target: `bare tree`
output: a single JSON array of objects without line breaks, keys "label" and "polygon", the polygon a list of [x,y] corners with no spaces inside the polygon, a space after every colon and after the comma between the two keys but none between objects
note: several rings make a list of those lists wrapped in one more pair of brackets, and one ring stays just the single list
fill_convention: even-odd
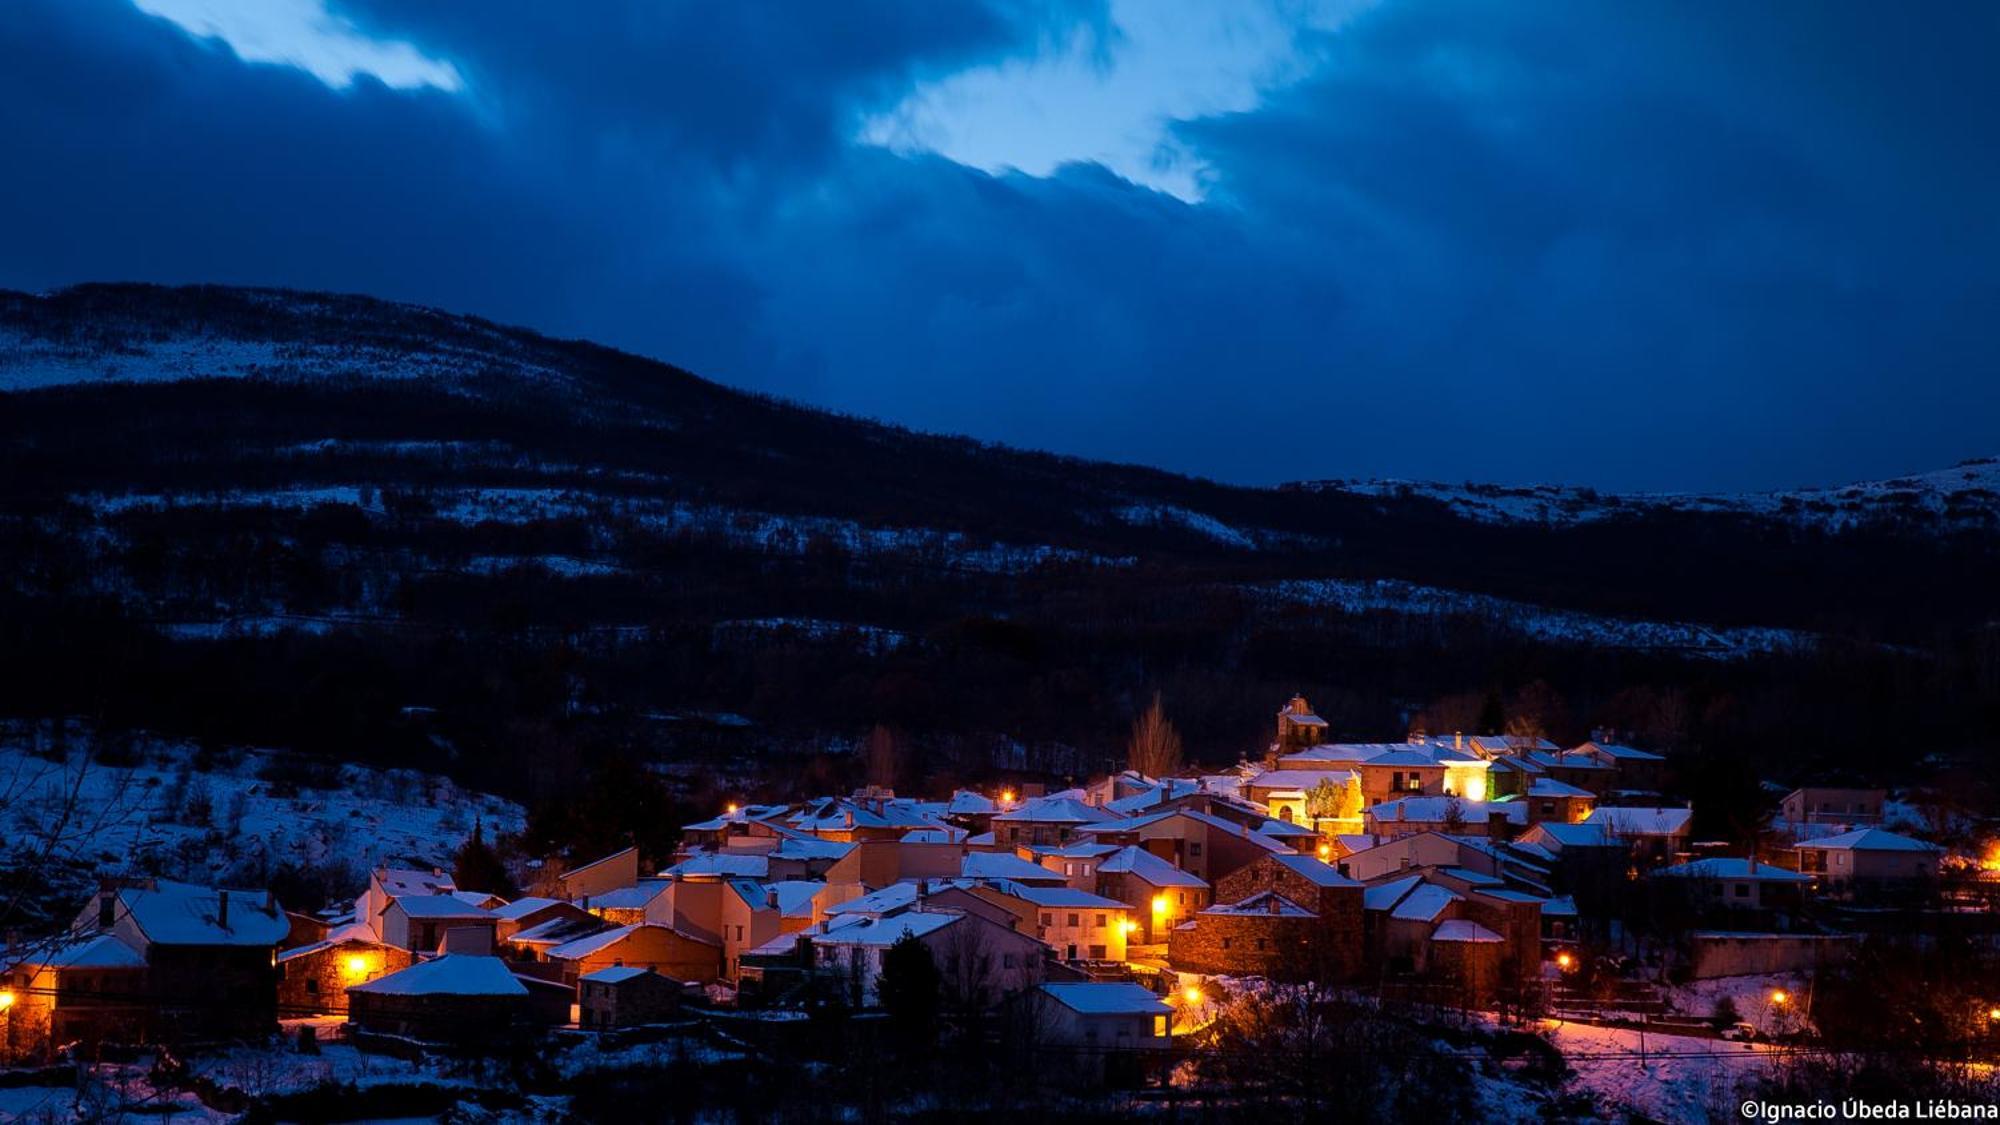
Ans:
[{"label": "bare tree", "polygon": [[1158,778],[1169,776],[1179,771],[1183,762],[1183,745],[1177,730],[1165,716],[1161,696],[1157,691],[1149,707],[1133,724],[1128,746],[1127,763],[1129,768],[1149,777]]},{"label": "bare tree", "polygon": [[869,734],[865,750],[866,778],[868,784],[883,789],[893,789],[898,776],[901,756],[898,741],[894,733],[886,726],[877,723]]}]

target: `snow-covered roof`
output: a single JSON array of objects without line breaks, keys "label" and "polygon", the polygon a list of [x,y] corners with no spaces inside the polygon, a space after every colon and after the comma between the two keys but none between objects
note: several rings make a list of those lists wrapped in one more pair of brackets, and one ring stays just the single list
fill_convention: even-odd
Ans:
[{"label": "snow-covered roof", "polygon": [[482,891],[457,890],[452,892],[452,896],[467,903],[490,911],[507,903],[502,896]]},{"label": "snow-covered roof", "polygon": [[855,848],[855,844],[806,836],[787,836],[768,854],[772,858],[803,861],[818,860],[837,860],[845,856]]},{"label": "snow-covered roof", "polygon": [[594,917],[579,918],[572,915],[565,914],[544,921],[514,934],[505,941],[520,945],[559,945],[586,934],[598,931],[604,924]]},{"label": "snow-covered roof", "polygon": [[1937,852],[1941,850],[1936,845],[1878,828],[1870,827],[1833,836],[1799,842],[1795,848],[1810,850],[1894,851],[1907,852]]},{"label": "snow-covered roof", "polygon": [[373,980],[350,986],[347,991],[387,995],[447,995],[526,996],[528,991],[499,957],[458,954],[448,954],[432,960],[419,961],[406,968]]},{"label": "snow-covered roof", "polygon": [[1031,799],[1014,808],[996,815],[994,821],[1045,823],[1091,823],[1117,819],[1115,814],[1089,804],[1076,796],[1055,795]]},{"label": "snow-covered roof", "polygon": [[1042,907],[1117,910],[1129,909],[1126,903],[1089,892],[1064,886],[1037,886],[1010,882],[999,888],[1012,896]]},{"label": "snow-covered roof", "polygon": [[411,919],[469,921],[491,921],[496,918],[492,912],[466,902],[450,894],[434,895],[405,895],[395,897],[384,909],[393,906],[399,908]]},{"label": "snow-covered roof", "polygon": [[914,904],[919,897],[920,887],[916,882],[897,882],[827,908],[828,915],[867,914],[885,914],[906,908]]},{"label": "snow-covered roof", "polygon": [[[265,892],[227,890],[160,880],[148,886],[122,888],[116,892],[118,904],[151,943],[165,945],[274,946],[290,933],[290,921]],[[222,921],[222,896],[228,895],[227,926]]]},{"label": "snow-covered roof", "polygon": [[449,874],[429,869],[398,868],[382,867],[373,872],[373,878],[385,893],[394,896],[414,894],[448,894],[456,889],[453,878]]},{"label": "snow-covered roof", "polygon": [[1811,882],[1811,876],[1740,857],[1711,857],[1657,869],[1652,874],[1657,877],[1755,881],[1761,882],[1805,884]]},{"label": "snow-covered roof", "polygon": [[767,883],[750,880],[731,880],[729,886],[743,901],[754,909],[776,909],[783,917],[811,916],[816,895],[826,887],[824,882],[805,880],[789,880]]},{"label": "snow-covered roof", "polygon": [[1336,868],[1313,857],[1292,853],[1271,856],[1273,861],[1283,865],[1296,874],[1321,887],[1358,886],[1358,882],[1340,873]]},{"label": "snow-covered roof", "polygon": [[1313,912],[1274,891],[1265,890],[1255,893],[1235,903],[1217,904],[1203,910],[1201,914],[1240,915],[1261,915],[1281,917],[1311,917]]},{"label": "snow-covered roof", "polygon": [[1441,873],[1480,888],[1503,886],[1505,880],[1493,875],[1461,867],[1450,867],[1441,869]]},{"label": "snow-covered roof", "polygon": [[1438,884],[1425,883],[1410,892],[1390,913],[1393,918],[1405,920],[1434,921],[1454,902],[1462,901],[1462,896]]},{"label": "snow-covered roof", "polygon": [[980,879],[1002,879],[1026,882],[1061,882],[1064,876],[1011,853],[987,852],[970,852],[961,859],[960,877]]},{"label": "snow-covered roof", "polygon": [[769,856],[764,854],[744,854],[704,852],[690,857],[667,868],[662,874],[666,876],[708,876],[724,878],[744,877],[758,879],[765,878],[769,871]]},{"label": "snow-covered roof", "polygon": [[642,909],[670,887],[672,881],[664,879],[643,879],[635,885],[588,896],[585,901],[592,910],[626,909]]},{"label": "snow-covered roof", "polygon": [[1583,823],[1604,825],[1613,834],[1627,836],[1669,836],[1686,834],[1693,814],[1690,809],[1673,807],[1600,807],[1592,811]]},{"label": "snow-covered roof", "polygon": [[649,967],[615,965],[580,975],[579,981],[603,984],[616,984],[652,974],[653,970]]},{"label": "snow-covered roof", "polygon": [[1144,986],[1130,982],[1047,982],[1039,986],[1041,992],[1070,1010],[1087,1015],[1163,1015],[1172,1013],[1172,1008]]},{"label": "snow-covered roof", "polygon": [[1097,858],[1112,854],[1119,850],[1119,846],[1107,843],[1078,841],[1066,845],[1054,847],[1030,847],[1035,854],[1053,858]]},{"label": "snow-covered roof", "polygon": [[1607,742],[1588,742],[1577,748],[1580,752],[1593,750],[1606,756],[1622,761],[1665,761],[1664,756],[1626,745]]},{"label": "snow-covered roof", "polygon": [[1594,798],[1594,794],[1586,789],[1546,777],[1537,777],[1528,788],[1526,796],[1548,798]]},{"label": "snow-covered roof", "polygon": [[1559,847],[1590,847],[1609,846],[1616,843],[1604,823],[1587,822],[1578,824],[1544,821],[1532,827],[1526,835],[1549,840]]},{"label": "snow-covered roof", "polygon": [[1266,771],[1248,779],[1244,784],[1247,788],[1257,789],[1310,791],[1322,781],[1330,781],[1336,785],[1342,785],[1357,776],[1351,769],[1311,769],[1288,767]]},{"label": "snow-covered roof", "polygon": [[1439,924],[1430,936],[1434,942],[1498,943],[1504,940],[1501,936],[1475,922],[1465,919],[1451,919]]},{"label": "snow-covered roof", "polygon": [[959,789],[955,791],[946,803],[946,810],[949,814],[970,816],[991,814],[997,811],[997,802],[992,798],[970,790]]},{"label": "snow-covered roof", "polygon": [[1100,863],[1098,869],[1100,874],[1129,873],[1155,886],[1208,887],[1205,881],[1136,845],[1123,848]]},{"label": "snow-covered roof", "polygon": [[1367,886],[1364,891],[1364,909],[1384,911],[1392,908],[1424,880],[1418,875],[1409,875],[1382,883]]},{"label": "snow-covered roof", "polygon": [[1382,802],[1366,810],[1364,816],[1376,823],[1449,823],[1454,806],[1459,819],[1467,823],[1485,823],[1497,812],[1511,823],[1526,824],[1528,809],[1518,803],[1473,801],[1451,796],[1412,796]]},{"label": "snow-covered roof", "polygon": [[901,842],[908,843],[949,844],[962,842],[969,833],[965,829],[951,826],[943,826],[934,828],[914,829],[901,836]]},{"label": "snow-covered roof", "polygon": [[913,910],[889,916],[861,915],[843,915],[824,922],[820,932],[811,935],[816,942],[824,944],[873,946],[891,945],[906,936],[923,936],[960,921],[963,914]]},{"label": "snow-covered roof", "polygon": [[100,934],[76,940],[72,940],[24,958],[23,963],[58,969],[142,969],[147,966],[144,956],[125,942],[112,934]]}]

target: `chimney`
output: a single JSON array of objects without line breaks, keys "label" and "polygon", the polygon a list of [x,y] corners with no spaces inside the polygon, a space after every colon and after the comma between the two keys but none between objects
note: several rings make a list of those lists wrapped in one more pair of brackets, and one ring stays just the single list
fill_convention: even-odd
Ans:
[{"label": "chimney", "polygon": [[1269,913],[1275,915],[1280,913],[1280,903],[1277,895],[1273,894],[1268,901],[1267,906]]},{"label": "chimney", "polygon": [[229,910],[230,892],[225,889],[218,891],[218,912],[217,923],[219,927],[225,930],[229,928]]},{"label": "chimney", "polygon": [[1462,750],[1464,746],[1463,736],[1462,732],[1454,732],[1454,743],[1453,748],[1457,750]]},{"label": "chimney", "polygon": [[768,908],[775,909],[778,907],[778,897],[775,887],[766,887],[766,903]]}]

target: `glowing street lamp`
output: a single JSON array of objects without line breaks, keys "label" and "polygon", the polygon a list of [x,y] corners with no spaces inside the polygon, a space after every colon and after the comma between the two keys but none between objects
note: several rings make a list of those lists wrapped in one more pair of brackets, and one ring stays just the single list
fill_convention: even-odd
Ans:
[{"label": "glowing street lamp", "polygon": [[1185,1002],[1190,1006],[1200,1004],[1203,998],[1203,993],[1199,986],[1191,985],[1185,988],[1183,995]]},{"label": "glowing street lamp", "polygon": [[1987,1012],[1987,1017],[1989,1021],[2000,1025],[2000,1006],[1991,1007]]},{"label": "glowing street lamp", "polygon": [[737,813],[739,807],[737,803],[731,802],[726,805],[726,815],[733,815]]},{"label": "glowing street lamp", "polygon": [[1015,801],[1016,795],[1013,789],[1009,788],[1003,790],[1000,795],[1000,803],[1003,805],[1012,805]]},{"label": "glowing street lamp", "polygon": [[0,990],[0,1011],[5,1011],[13,1006],[17,998],[15,993],[11,990]]},{"label": "glowing street lamp", "polygon": [[345,959],[344,967],[348,975],[356,977],[364,976],[368,970],[368,961],[366,957],[361,955],[352,955]]},{"label": "glowing street lamp", "polygon": [[1790,996],[1784,989],[1774,989],[1769,997],[1772,1004],[1781,1007],[1785,1006],[1789,1002]]},{"label": "glowing street lamp", "polygon": [[1562,951],[1557,954],[1556,961],[1558,968],[1564,972],[1568,972],[1575,967],[1575,957],[1567,951]]},{"label": "glowing street lamp", "polygon": [[1331,857],[1331,845],[1327,843],[1323,842],[1318,845],[1317,851],[1319,859],[1323,862],[1329,861]]}]

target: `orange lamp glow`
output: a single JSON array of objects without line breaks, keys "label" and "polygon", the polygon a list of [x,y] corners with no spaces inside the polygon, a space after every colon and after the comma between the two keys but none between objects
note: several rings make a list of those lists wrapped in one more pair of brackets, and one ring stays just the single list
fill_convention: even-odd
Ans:
[{"label": "orange lamp glow", "polygon": [[1190,1005],[1199,1004],[1203,998],[1202,990],[1197,986],[1190,986],[1186,988],[1183,993],[1186,1003]]},{"label": "orange lamp glow", "polygon": [[1789,995],[1784,989],[1775,989],[1771,994],[1771,1003],[1781,1006],[1787,1004],[1789,1000]]},{"label": "orange lamp glow", "polygon": [[733,815],[738,811],[739,806],[736,803],[732,802],[726,805],[726,814]]},{"label": "orange lamp glow", "polygon": [[1000,802],[1003,804],[1012,804],[1015,800],[1015,791],[1011,789],[1004,789],[1000,795]]},{"label": "orange lamp glow", "polygon": [[1575,959],[1573,955],[1566,951],[1558,953],[1556,960],[1558,967],[1562,970],[1567,971],[1574,967]]},{"label": "orange lamp glow", "polygon": [[1167,896],[1163,894],[1154,896],[1151,902],[1152,911],[1157,915],[1162,915],[1166,913],[1169,905]]},{"label": "orange lamp glow", "polygon": [[10,990],[0,991],[0,1012],[12,1007],[16,1000],[16,994]]},{"label": "orange lamp glow", "polygon": [[1321,843],[1317,850],[1319,859],[1323,862],[1328,861],[1331,856],[1331,846],[1326,843]]},{"label": "orange lamp glow", "polygon": [[2000,1006],[1996,1006],[1988,1010],[1987,1015],[1988,1019],[1996,1023],[2000,1023]]},{"label": "orange lamp glow", "polygon": [[349,976],[362,976],[367,973],[369,965],[367,958],[360,955],[353,955],[345,958],[344,967]]}]

